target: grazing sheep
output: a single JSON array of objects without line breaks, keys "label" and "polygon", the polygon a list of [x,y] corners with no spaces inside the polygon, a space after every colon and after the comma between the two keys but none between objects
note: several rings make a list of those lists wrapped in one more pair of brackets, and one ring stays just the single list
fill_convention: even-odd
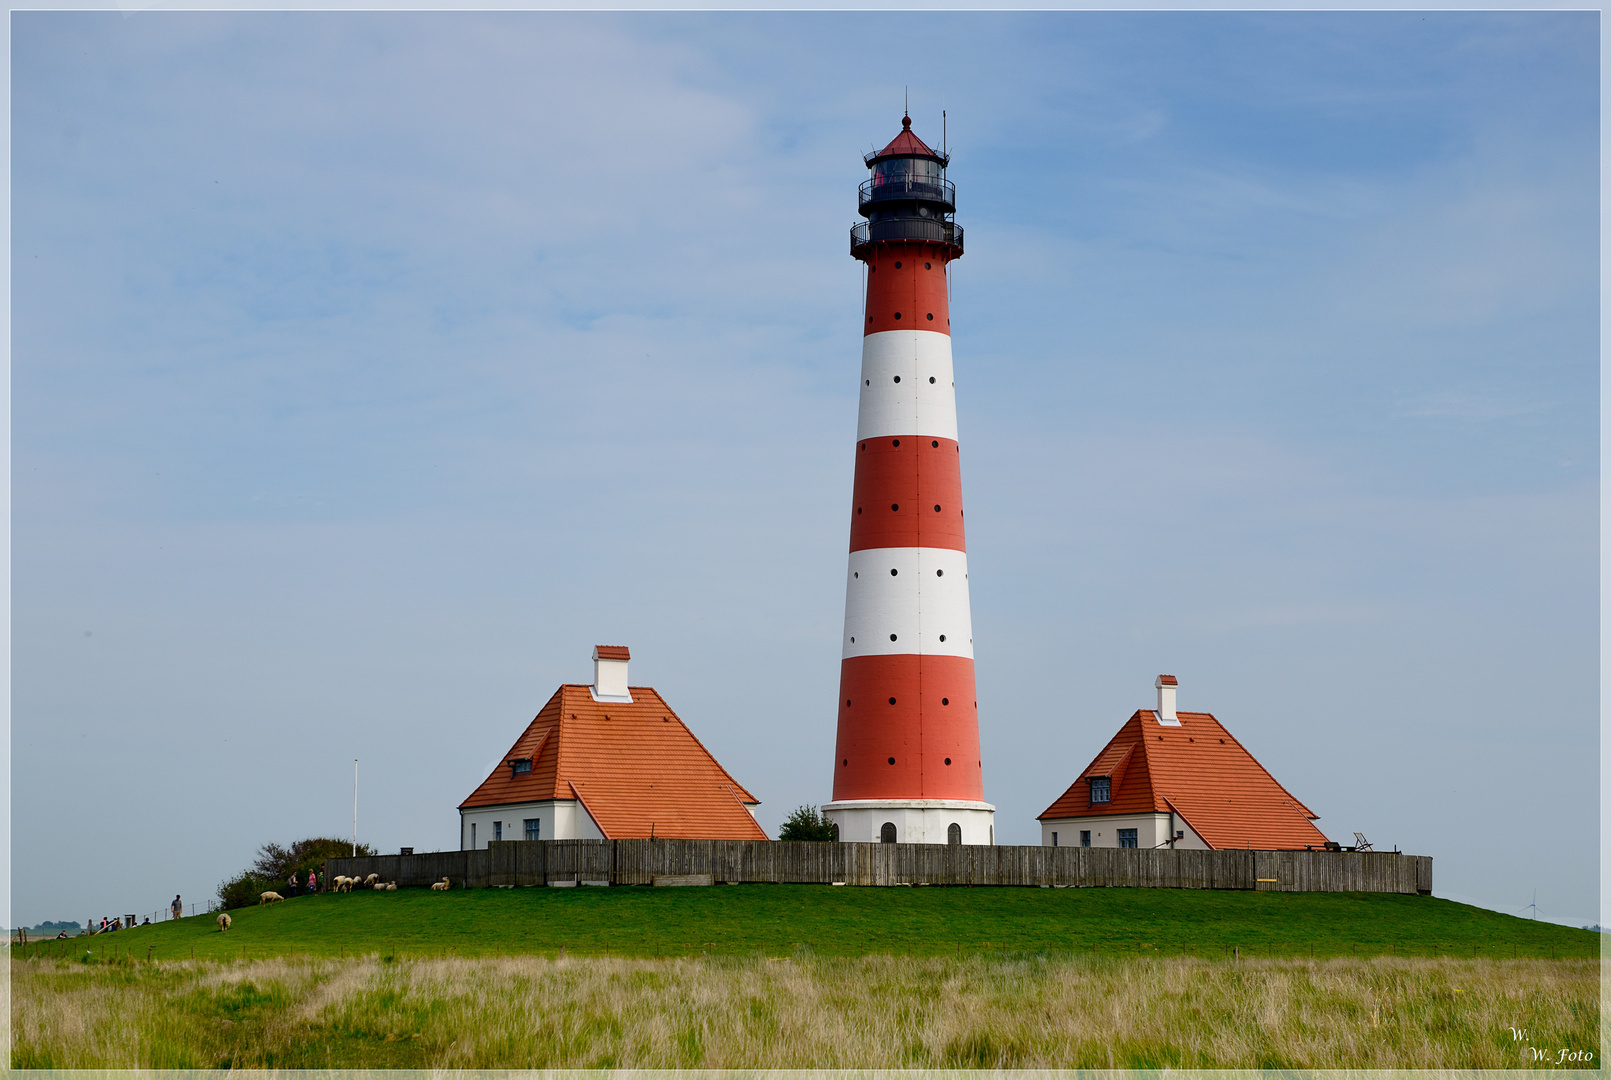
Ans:
[{"label": "grazing sheep", "polygon": [[373,891],[385,891],[386,888],[385,883],[380,882],[376,882],[372,885]]},{"label": "grazing sheep", "polygon": [[282,902],[284,897],[273,891],[265,891],[260,894],[260,906],[277,902]]},{"label": "grazing sheep", "polygon": [[398,887],[395,881],[388,883],[385,887],[387,891],[396,891]]},{"label": "grazing sheep", "polygon": [[333,879],[335,891],[342,892],[350,892],[352,886],[357,879],[343,875],[336,875]]},{"label": "grazing sheep", "polygon": [[445,877],[443,880],[432,884],[430,887],[433,891],[448,891],[450,887],[449,879]]},{"label": "grazing sheep", "polygon": [[380,875],[377,873],[370,873],[364,880],[364,884],[372,886],[380,880]]},{"label": "grazing sheep", "polygon": [[230,927],[232,923],[232,918],[228,913],[220,912],[217,917],[220,932],[227,931]]}]

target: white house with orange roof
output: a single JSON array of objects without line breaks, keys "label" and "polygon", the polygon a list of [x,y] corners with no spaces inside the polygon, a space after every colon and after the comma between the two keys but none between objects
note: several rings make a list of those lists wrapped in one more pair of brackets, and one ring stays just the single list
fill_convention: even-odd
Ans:
[{"label": "white house with orange roof", "polygon": [[730,775],[653,688],[628,685],[629,650],[624,646],[600,646],[594,647],[594,680],[591,685],[563,684],[515,742],[498,766],[461,805],[461,850],[483,848],[492,840],[610,839],[637,837],[767,840],[752,811],[760,802]]},{"label": "white house with orange roof", "polygon": [[1328,839],[1313,823],[1318,817],[1279,783],[1211,713],[1177,710],[1178,679],[1164,674],[1156,678],[1157,710],[1137,710],[1075,781],[1040,817],[1043,846],[1070,846],[1205,849],[1250,848],[1261,850],[1323,848]]}]

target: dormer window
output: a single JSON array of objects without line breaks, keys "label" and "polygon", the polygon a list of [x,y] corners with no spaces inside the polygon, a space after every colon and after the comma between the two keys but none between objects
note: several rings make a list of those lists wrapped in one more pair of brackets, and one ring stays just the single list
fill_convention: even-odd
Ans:
[{"label": "dormer window", "polygon": [[1088,780],[1091,803],[1105,803],[1111,800],[1111,777],[1089,777]]},{"label": "dormer window", "polygon": [[532,758],[517,758],[508,760],[507,763],[511,768],[513,774],[530,773],[532,766]]}]

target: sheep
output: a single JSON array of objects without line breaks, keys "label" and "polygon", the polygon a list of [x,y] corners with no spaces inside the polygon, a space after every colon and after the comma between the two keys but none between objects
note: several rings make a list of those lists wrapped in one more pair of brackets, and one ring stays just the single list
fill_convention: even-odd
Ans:
[{"label": "sheep", "polygon": [[380,875],[377,873],[370,873],[364,880],[364,884],[372,886],[380,880]]},{"label": "sheep", "polygon": [[336,875],[333,879],[334,890],[338,892],[350,892],[352,885],[356,882],[356,878],[343,875]]},{"label": "sheep", "polygon": [[232,923],[232,918],[227,912],[220,912],[217,917],[220,932],[227,931],[230,927]]},{"label": "sheep", "polygon": [[396,882],[395,881],[388,883],[385,887],[387,891],[396,891],[398,887]]},{"label": "sheep", "polygon": [[444,877],[441,881],[432,884],[430,887],[433,891],[448,891],[450,888],[450,882],[448,878]]},{"label": "sheep", "polygon": [[385,891],[386,887],[385,883],[379,882],[375,882],[371,887],[376,891]]},{"label": "sheep", "polygon": [[273,891],[265,891],[260,894],[260,906],[277,902],[282,902],[284,897]]}]

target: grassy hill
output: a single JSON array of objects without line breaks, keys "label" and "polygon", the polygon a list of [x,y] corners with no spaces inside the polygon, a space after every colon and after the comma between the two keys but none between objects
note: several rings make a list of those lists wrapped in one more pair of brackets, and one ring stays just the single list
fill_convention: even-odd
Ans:
[{"label": "grassy hill", "polygon": [[212,916],[201,916],[89,938],[47,941],[13,949],[13,956],[169,958],[258,959],[281,956],[431,955],[605,955],[636,957],[692,955],[790,955],[802,947],[823,956],[905,955],[918,957],[1037,952],[1131,956],[1225,956],[1235,947],[1243,957],[1417,956],[1566,958],[1599,956],[1600,935],[1421,896],[1143,889],[839,888],[816,885],[745,885],[698,888],[551,888],[370,892],[297,898],[272,907],[236,910],[232,930],[220,934]]}]

